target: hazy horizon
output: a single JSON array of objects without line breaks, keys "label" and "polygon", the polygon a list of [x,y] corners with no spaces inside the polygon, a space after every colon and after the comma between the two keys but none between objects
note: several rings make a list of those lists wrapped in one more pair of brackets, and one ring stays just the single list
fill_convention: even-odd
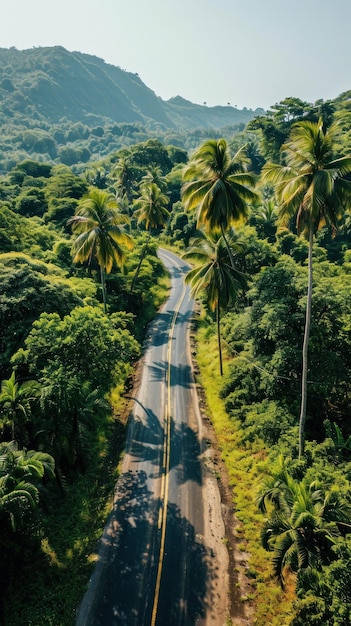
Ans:
[{"label": "hazy horizon", "polygon": [[351,88],[349,76],[350,40],[348,31],[351,5],[348,0],[335,0],[332,5],[326,0],[298,0],[284,7],[280,0],[248,0],[244,3],[233,0],[178,0],[176,5],[168,0],[131,0],[127,3],[117,0],[60,0],[2,0],[0,11],[0,47],[23,49],[60,45],[67,49],[97,56],[112,64],[139,75],[142,81],[162,99],[167,100],[178,95],[192,102],[210,106],[230,104],[239,108],[255,109],[259,107],[266,109],[290,95],[309,102],[332,99]]}]

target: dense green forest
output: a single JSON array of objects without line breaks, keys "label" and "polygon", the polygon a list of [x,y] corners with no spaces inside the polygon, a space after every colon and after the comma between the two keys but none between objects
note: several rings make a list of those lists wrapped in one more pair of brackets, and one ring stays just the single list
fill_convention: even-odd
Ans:
[{"label": "dense green forest", "polygon": [[[74,623],[75,609],[81,597],[93,565],[95,545],[106,517],[124,440],[123,391],[128,388],[147,325],[165,296],[168,280],[156,253],[159,238],[194,263],[187,279],[202,305],[198,341],[216,341],[219,403],[224,404],[230,429],[219,443],[224,459],[233,436],[250,459],[250,470],[256,481],[249,495],[257,522],[250,548],[254,560],[254,544],[267,550],[264,573],[253,563],[249,566],[256,623],[263,625],[260,609],[271,597],[267,580],[273,581],[283,609],[288,589],[292,608],[284,623],[345,626],[351,622],[350,573],[350,513],[351,429],[350,425],[351,283],[351,93],[345,93],[334,101],[309,103],[290,97],[231,132],[188,131],[190,146],[173,135],[138,132],[115,146],[106,141],[106,126],[99,122],[93,137],[104,146],[95,162],[68,163],[54,152],[19,152],[6,161],[0,183],[0,412],[1,620],[7,626]],[[66,133],[85,126],[68,119],[65,123],[47,121],[47,134]],[[11,116],[21,119],[12,102],[10,111],[1,112],[12,135]],[[283,620],[277,611],[269,623],[279,625]],[[4,77],[1,88],[13,89]],[[21,120],[34,116],[30,107]]]}]

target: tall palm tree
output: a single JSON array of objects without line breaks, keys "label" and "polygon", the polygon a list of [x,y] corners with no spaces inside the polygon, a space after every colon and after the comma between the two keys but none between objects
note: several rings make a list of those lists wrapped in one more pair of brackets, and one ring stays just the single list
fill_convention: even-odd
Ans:
[{"label": "tall palm tree", "polygon": [[234,269],[234,261],[232,257],[230,247],[226,238],[226,233],[230,227],[246,218],[248,213],[248,204],[256,199],[256,195],[252,189],[254,182],[253,176],[246,171],[246,160],[243,149],[239,150],[232,159],[225,139],[206,141],[193,155],[183,174],[182,199],[187,210],[197,209],[197,227],[204,225],[208,232],[220,232],[227,247],[230,260]]},{"label": "tall palm tree", "polygon": [[183,254],[183,258],[191,260],[195,263],[195,267],[187,273],[185,280],[191,285],[191,293],[196,298],[204,291],[210,309],[216,312],[217,331],[219,358],[220,375],[223,376],[223,367],[221,341],[220,318],[221,309],[226,309],[230,301],[235,301],[239,290],[245,288],[247,284],[247,277],[233,266],[233,252],[229,257],[227,245],[234,247],[239,250],[240,246],[229,238],[226,244],[222,235],[211,234],[207,236],[199,237],[194,240],[191,248]]},{"label": "tall palm tree", "polygon": [[131,204],[126,195],[122,194],[121,194],[117,189],[115,198],[121,214],[127,216],[128,220],[127,225],[128,223],[128,229],[129,235],[132,231],[133,227],[131,217]]},{"label": "tall palm tree", "polygon": [[338,128],[336,124],[325,130],[322,120],[316,123],[304,121],[293,126],[288,140],[282,147],[285,165],[268,163],[264,166],[262,176],[264,182],[269,182],[273,184],[280,205],[278,211],[280,222],[285,225],[289,224],[292,217],[296,216],[297,233],[305,235],[309,243],[308,266],[308,285],[306,315],[302,357],[301,405],[299,423],[299,458],[303,456],[304,452],[307,399],[308,347],[310,331],[313,277],[313,268],[312,257],[314,236],[323,225],[327,224],[336,230],[339,219],[345,210],[351,206],[351,181],[346,178],[351,171],[351,155],[334,159],[334,141]]},{"label": "tall palm tree", "polygon": [[75,215],[67,221],[72,227],[72,232],[79,234],[72,246],[73,262],[86,262],[90,263],[95,256],[100,267],[102,295],[104,310],[106,314],[106,293],[105,274],[110,272],[115,263],[118,267],[123,267],[125,260],[125,254],[122,244],[130,248],[132,244],[132,238],[124,231],[124,225],[128,223],[128,219],[125,215],[121,215],[118,210],[118,206],[114,196],[106,191],[92,187],[87,194],[79,203]]},{"label": "tall palm tree", "polygon": [[296,572],[302,569],[311,571],[323,564],[329,563],[333,556],[332,547],[336,537],[345,532],[349,532],[350,507],[342,497],[341,493],[336,489],[325,490],[322,485],[316,482],[308,483],[304,481],[298,482],[292,478],[286,468],[284,461],[280,456],[280,466],[277,472],[270,477],[259,495],[258,504],[261,511],[267,514],[267,506],[271,505],[269,517],[264,523],[261,534],[262,546],[269,551],[273,551],[273,572],[284,589],[284,574],[287,567]]},{"label": "tall palm tree", "polygon": [[148,236],[139,261],[131,286],[131,292],[133,290],[139,274],[142,262],[145,256],[151,235],[152,230],[164,226],[169,216],[169,212],[167,208],[169,200],[166,194],[164,194],[155,182],[146,182],[140,186],[141,195],[135,202],[136,209],[134,213],[138,224],[144,223],[145,227],[148,232]]},{"label": "tall palm tree", "polygon": [[131,164],[127,156],[120,158],[117,164],[112,173],[112,175],[116,180],[116,188],[118,195],[125,196],[130,204],[135,192],[135,170]]}]

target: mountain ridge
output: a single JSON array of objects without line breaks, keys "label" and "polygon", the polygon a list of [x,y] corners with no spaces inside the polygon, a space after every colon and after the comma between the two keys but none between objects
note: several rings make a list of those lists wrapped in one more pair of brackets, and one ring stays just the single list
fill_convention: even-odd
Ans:
[{"label": "mountain ridge", "polygon": [[201,128],[209,128],[220,129],[221,127],[246,123],[255,116],[264,113],[263,109],[250,110],[246,109],[240,110],[230,106],[218,106],[211,107],[192,103],[179,95],[165,101],[143,82],[137,73],[129,72],[109,63],[96,56],[76,51],[70,52],[61,46],[37,47],[24,50],[13,48],[0,48],[0,113],[11,115],[12,111],[29,115],[35,114],[52,122],[59,122],[63,117],[76,122],[102,121],[108,119],[116,123],[141,122],[152,126],[159,125],[165,129],[183,130]]}]

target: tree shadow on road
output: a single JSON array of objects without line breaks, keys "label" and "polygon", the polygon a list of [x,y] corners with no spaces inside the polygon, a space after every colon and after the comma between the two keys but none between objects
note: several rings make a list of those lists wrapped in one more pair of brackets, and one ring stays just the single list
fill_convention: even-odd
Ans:
[{"label": "tree shadow on road", "polygon": [[171,386],[180,385],[188,390],[193,384],[193,376],[191,366],[180,364],[176,366],[172,364],[170,365],[165,361],[158,361],[153,364],[148,366],[151,374],[151,381],[154,382],[163,381],[167,380],[169,376]]},{"label": "tree shadow on road", "polygon": [[[155,319],[149,327],[147,335],[147,342],[151,342],[153,346],[161,346],[168,342],[170,338],[170,331],[171,323],[175,314],[175,310],[170,310],[166,312],[159,313]],[[177,324],[187,324],[192,318],[192,311],[190,310],[184,313],[177,312],[176,317]]]},{"label": "tree shadow on road", "polygon": [[169,336],[169,329],[171,317],[171,312],[159,313],[153,322],[149,327],[148,335],[147,336],[148,340],[152,339],[152,344],[155,346],[159,346],[164,344],[168,342]]},{"label": "tree shadow on road", "polygon": [[179,485],[189,481],[193,481],[202,486],[202,474],[200,457],[202,453],[202,446],[197,433],[184,422],[179,425],[175,425],[172,419],[171,426],[171,432],[172,446],[170,458],[170,464],[171,468],[175,468],[177,472],[177,481]]},{"label": "tree shadow on road", "polygon": [[[141,471],[130,471],[121,476],[117,486],[114,508],[102,538],[98,561],[87,592],[81,604],[76,626],[144,626],[151,623],[151,617],[154,606],[155,589],[160,552],[160,530],[157,524],[161,502],[149,491],[146,472]],[[157,606],[157,626],[194,626],[198,619],[203,618],[212,605],[214,584],[217,574],[212,564],[213,554],[195,534],[194,528],[174,504],[169,504],[167,510],[166,540],[162,571],[160,597]],[[186,555],[188,565],[185,569],[181,555]]]},{"label": "tree shadow on road", "polygon": [[142,409],[142,417],[138,417],[134,412],[130,414],[128,422],[128,431],[125,452],[138,460],[143,460],[159,465],[163,453],[164,439],[164,430],[157,416],[152,410],[147,408],[137,400],[134,401],[138,404],[138,410]]},{"label": "tree shadow on road", "polygon": [[[126,453],[135,458],[138,462],[142,460],[152,464],[154,468],[150,477],[159,478],[162,474],[162,460],[165,437],[165,429],[151,409],[147,409],[137,400],[139,407],[143,408],[143,420],[131,413],[128,425],[128,437],[126,447]],[[180,485],[190,480],[202,485],[201,458],[202,446],[197,433],[185,423],[176,424],[171,417],[170,428],[171,449],[169,470],[176,469],[177,475],[177,480]]]}]

